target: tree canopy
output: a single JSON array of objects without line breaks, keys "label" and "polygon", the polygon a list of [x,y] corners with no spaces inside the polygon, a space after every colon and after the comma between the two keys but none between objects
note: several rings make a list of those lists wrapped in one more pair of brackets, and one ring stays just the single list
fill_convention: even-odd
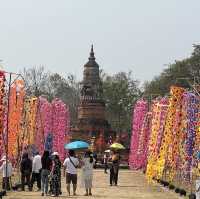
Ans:
[{"label": "tree canopy", "polygon": [[126,72],[120,72],[112,76],[105,74],[102,75],[103,89],[103,97],[106,103],[106,115],[113,128],[117,131],[126,131],[130,132],[131,128],[132,106],[137,99],[140,94],[140,91],[138,86],[139,82],[133,79],[132,74],[132,72],[124,73]]},{"label": "tree canopy", "polygon": [[200,75],[200,45],[194,45],[194,50],[191,56],[190,57],[180,61],[175,61],[175,63],[171,64],[165,69],[163,71],[159,76],[155,77],[152,81],[148,82],[145,82],[144,87],[144,94],[147,95],[155,94],[156,95],[165,95],[169,93],[170,86],[173,85],[181,86],[186,88],[189,89],[196,83],[200,83],[199,81]]},{"label": "tree canopy", "polygon": [[59,98],[65,103],[69,106],[70,111],[71,121],[72,125],[76,120],[77,116],[77,110],[79,102],[79,84],[74,75],[70,74],[68,74],[66,78],[63,77],[56,73],[45,72],[44,67],[32,67],[34,68],[24,69],[23,72],[23,76],[25,81],[26,87],[26,91],[28,95],[32,95],[37,97],[42,95],[43,96],[44,96],[50,101],[55,98]]}]

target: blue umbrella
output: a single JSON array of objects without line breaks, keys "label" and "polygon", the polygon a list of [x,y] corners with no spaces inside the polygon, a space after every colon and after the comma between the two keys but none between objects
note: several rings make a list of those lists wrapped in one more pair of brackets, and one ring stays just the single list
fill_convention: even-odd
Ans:
[{"label": "blue umbrella", "polygon": [[72,143],[65,144],[64,148],[70,150],[85,149],[86,149],[90,146],[89,145],[87,142],[81,141],[73,141],[75,142],[70,142]]}]

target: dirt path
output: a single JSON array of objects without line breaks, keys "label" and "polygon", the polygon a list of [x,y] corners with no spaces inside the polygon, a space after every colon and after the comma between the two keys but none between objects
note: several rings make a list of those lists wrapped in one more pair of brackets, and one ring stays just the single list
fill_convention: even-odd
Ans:
[{"label": "dirt path", "polygon": [[[166,199],[179,199],[180,197],[175,194],[175,193],[167,191],[165,191],[157,185],[149,185],[147,184],[143,174],[139,173],[140,172],[126,171],[127,170],[120,171],[119,181],[119,185],[118,187],[112,186],[114,187],[110,187],[108,182],[109,182],[108,178],[109,176],[104,174],[102,170],[95,170],[94,177],[94,183],[93,196],[89,197],[83,196],[84,194],[84,190],[79,186],[77,192],[78,196],[71,196],[70,198],[78,199],[93,198],[104,199],[102,198],[111,199]],[[40,192],[30,192],[26,191],[28,192],[12,192],[8,193],[8,196],[4,199],[26,199],[53,198],[51,197],[42,197]],[[69,198],[67,195],[64,183],[64,180],[63,182],[63,188],[62,186],[63,195],[58,198]]]}]

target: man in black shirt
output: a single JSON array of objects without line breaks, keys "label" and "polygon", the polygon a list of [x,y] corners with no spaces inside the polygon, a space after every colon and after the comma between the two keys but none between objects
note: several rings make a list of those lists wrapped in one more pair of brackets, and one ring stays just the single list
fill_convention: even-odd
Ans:
[{"label": "man in black shirt", "polygon": [[32,161],[29,159],[28,154],[29,153],[24,153],[22,157],[22,160],[20,165],[21,177],[22,191],[26,190],[25,189],[25,184],[27,184],[30,192],[31,190],[31,186],[30,179],[32,171]]}]

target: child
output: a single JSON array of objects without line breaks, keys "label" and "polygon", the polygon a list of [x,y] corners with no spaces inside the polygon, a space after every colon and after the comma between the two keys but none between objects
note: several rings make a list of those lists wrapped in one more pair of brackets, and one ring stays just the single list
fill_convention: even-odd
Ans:
[{"label": "child", "polygon": [[3,174],[2,173],[3,177],[2,184],[2,189],[5,190],[10,190],[10,179],[12,175],[12,165],[10,161],[8,159],[7,162],[7,176],[6,173],[6,156],[3,156],[3,157],[0,161],[3,162],[0,168],[0,172],[1,170]]},{"label": "child", "polygon": [[86,190],[86,192],[85,196],[91,196],[92,194],[91,190],[92,188],[93,169],[93,161],[94,163],[93,159],[92,154],[90,151],[87,151],[85,154],[85,155],[82,161],[83,166],[82,167],[82,183]]}]

